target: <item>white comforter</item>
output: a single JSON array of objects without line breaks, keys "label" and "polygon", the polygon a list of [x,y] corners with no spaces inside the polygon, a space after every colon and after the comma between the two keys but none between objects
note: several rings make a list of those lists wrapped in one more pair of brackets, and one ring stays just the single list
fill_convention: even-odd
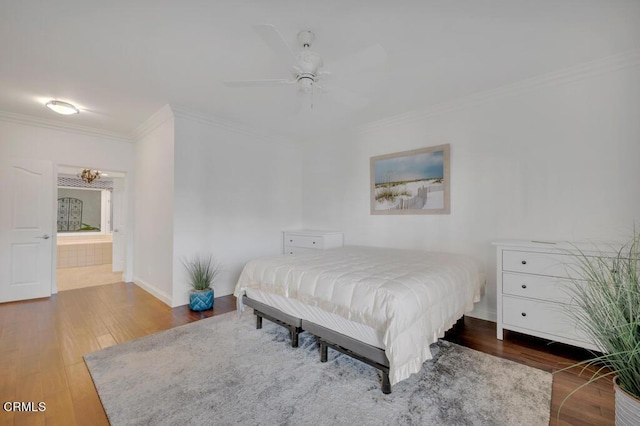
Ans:
[{"label": "white comforter", "polygon": [[468,256],[433,252],[362,247],[344,247],[344,248],[312,252],[294,256],[280,255],[253,260],[246,265],[239,279],[234,294],[239,298],[248,287],[295,299],[305,304],[317,307],[378,330],[383,337],[383,345],[390,363],[390,380],[392,385],[419,371],[423,362],[432,358],[429,347],[465,313],[473,309],[473,304],[479,300],[484,283],[484,275],[478,262]]}]

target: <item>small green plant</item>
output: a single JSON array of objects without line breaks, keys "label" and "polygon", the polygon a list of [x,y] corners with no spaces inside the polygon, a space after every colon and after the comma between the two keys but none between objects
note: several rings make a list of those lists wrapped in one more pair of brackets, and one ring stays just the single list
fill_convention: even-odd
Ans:
[{"label": "small green plant", "polygon": [[632,239],[621,249],[612,255],[605,253],[595,256],[581,252],[576,256],[578,272],[583,281],[576,280],[570,289],[575,301],[581,309],[572,312],[577,322],[603,353],[570,367],[580,366],[584,368],[597,367],[589,381],[572,392],[567,398],[571,396],[574,392],[600,378],[608,376],[616,376],[618,384],[623,390],[640,400],[640,271],[639,267],[640,251],[640,232],[634,230]]},{"label": "small green plant", "polygon": [[99,227],[95,227],[91,225],[84,223],[82,223],[82,227],[81,227],[76,231],[100,231],[100,229]]},{"label": "small green plant", "polygon": [[206,256],[196,256],[192,261],[182,261],[188,273],[190,284],[195,291],[201,291],[211,289],[220,271],[220,267],[214,260],[212,256],[204,257]]}]

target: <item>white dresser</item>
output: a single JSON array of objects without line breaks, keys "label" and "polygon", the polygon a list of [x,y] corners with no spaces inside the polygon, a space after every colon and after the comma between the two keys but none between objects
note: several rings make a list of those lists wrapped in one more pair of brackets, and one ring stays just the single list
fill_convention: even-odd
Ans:
[{"label": "white dresser", "polygon": [[297,230],[293,231],[285,231],[283,239],[283,250],[285,254],[299,254],[306,251],[313,250],[320,250],[341,247],[343,246],[343,233],[338,231],[306,230]]},{"label": "white dresser", "polygon": [[569,289],[575,285],[571,278],[580,277],[575,266],[576,260],[571,252],[575,253],[575,247],[567,243],[539,242],[515,240],[494,241],[497,248],[497,338],[503,340],[503,330],[510,330],[589,349],[597,349],[577,325],[576,320],[567,312],[571,309],[579,309],[573,302]]}]

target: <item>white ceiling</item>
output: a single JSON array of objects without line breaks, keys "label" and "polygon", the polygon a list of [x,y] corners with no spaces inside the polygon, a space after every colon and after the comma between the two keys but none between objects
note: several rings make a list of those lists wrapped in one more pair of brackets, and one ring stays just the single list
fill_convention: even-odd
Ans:
[{"label": "white ceiling", "polygon": [[[130,136],[140,124],[167,103],[240,123],[269,134],[302,137],[309,132],[372,121],[439,104],[587,62],[640,48],[640,0],[398,0],[394,1],[354,0],[291,1],[277,0],[99,0],[0,0],[0,110]],[[317,34],[313,49],[324,58],[325,69],[334,71],[327,85],[349,88],[371,100],[365,108],[350,108],[322,94],[315,95],[314,110],[298,112],[295,86],[256,88],[226,88],[223,80],[288,78],[288,64],[283,64],[251,28],[263,23],[274,24],[293,48],[298,31],[308,29]],[[373,44],[381,44],[389,57],[386,66],[357,75],[339,75],[339,65],[354,53]],[[82,110],[77,116],[59,116],[42,106],[49,98],[72,102]]]}]

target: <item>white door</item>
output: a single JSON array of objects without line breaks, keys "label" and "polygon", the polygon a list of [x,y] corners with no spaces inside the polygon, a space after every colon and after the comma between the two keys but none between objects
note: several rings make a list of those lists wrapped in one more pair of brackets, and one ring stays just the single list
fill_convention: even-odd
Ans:
[{"label": "white door", "polygon": [[124,271],[125,266],[126,244],[126,209],[124,192],[124,178],[113,178],[114,188],[111,196],[112,210],[112,227],[113,231],[112,246],[112,268],[113,272]]},{"label": "white door", "polygon": [[54,184],[53,167],[51,162],[35,160],[12,159],[0,161],[0,236],[0,302],[38,298],[51,296],[53,247],[54,219]]}]

